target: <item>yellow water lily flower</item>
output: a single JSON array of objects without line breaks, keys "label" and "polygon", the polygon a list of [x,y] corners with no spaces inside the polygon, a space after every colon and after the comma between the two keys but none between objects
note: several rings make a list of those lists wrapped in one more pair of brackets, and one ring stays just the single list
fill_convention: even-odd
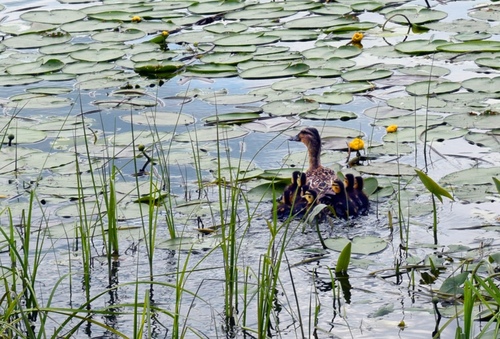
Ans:
[{"label": "yellow water lily flower", "polygon": [[350,149],[351,150],[358,151],[364,149],[364,142],[361,138],[357,137],[358,138],[353,139],[348,145]]},{"label": "yellow water lily flower", "polygon": [[162,34],[163,37],[168,37],[169,36],[169,32],[167,31],[163,31]]},{"label": "yellow water lily flower", "polygon": [[386,128],[386,132],[389,133],[395,133],[397,131],[398,127],[397,125],[390,125]]},{"label": "yellow water lily flower", "polygon": [[362,40],[364,36],[363,33],[359,32],[356,32],[352,37],[351,41],[353,44],[357,44],[361,43]]},{"label": "yellow water lily flower", "polygon": [[133,16],[131,20],[133,22],[141,22],[142,20],[143,19],[139,16]]}]

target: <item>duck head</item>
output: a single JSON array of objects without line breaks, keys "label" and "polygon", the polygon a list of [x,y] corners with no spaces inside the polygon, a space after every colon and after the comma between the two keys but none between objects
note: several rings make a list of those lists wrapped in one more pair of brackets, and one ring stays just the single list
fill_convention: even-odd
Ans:
[{"label": "duck head", "polygon": [[348,190],[354,189],[355,179],[354,175],[350,173],[349,173],[345,175],[344,184],[345,184],[345,188]]},{"label": "duck head", "polygon": [[356,176],[355,178],[354,187],[356,190],[361,191],[363,190],[364,185],[364,181],[362,177],[360,176]]},{"label": "duck head", "polygon": [[340,194],[344,192],[345,187],[343,181],[337,179],[332,182],[332,189],[335,194]]}]

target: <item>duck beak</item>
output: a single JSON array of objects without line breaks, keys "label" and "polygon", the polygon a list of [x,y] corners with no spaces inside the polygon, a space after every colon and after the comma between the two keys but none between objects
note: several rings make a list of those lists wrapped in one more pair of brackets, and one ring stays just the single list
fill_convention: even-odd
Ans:
[{"label": "duck beak", "polygon": [[288,139],[290,141],[301,141],[298,133],[297,135]]}]

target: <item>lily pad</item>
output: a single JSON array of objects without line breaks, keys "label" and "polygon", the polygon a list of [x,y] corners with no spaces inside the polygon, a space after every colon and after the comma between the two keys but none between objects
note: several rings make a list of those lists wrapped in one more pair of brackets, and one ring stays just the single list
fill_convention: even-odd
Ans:
[{"label": "lily pad", "polygon": [[407,92],[413,95],[432,95],[445,93],[449,93],[457,91],[461,88],[461,84],[456,82],[448,81],[442,81],[432,80],[430,81],[426,81],[416,82],[406,87]]},{"label": "lily pad", "polygon": [[263,79],[276,78],[296,75],[307,72],[309,70],[309,66],[303,63],[293,63],[289,64],[272,66],[267,66],[256,68],[249,69],[244,71],[240,73],[240,77],[244,79]]},{"label": "lily pad", "polygon": [[238,95],[232,95],[216,96],[204,97],[203,100],[212,104],[219,105],[239,105],[257,102],[265,100],[268,97],[264,95],[240,94]]},{"label": "lily pad", "polygon": [[[412,7],[406,7],[400,8],[390,11],[384,14],[387,20],[401,24],[408,24],[407,18],[412,24],[421,24],[434,21],[438,21],[443,19],[447,17],[447,13],[442,11],[437,10],[419,6]],[[403,15],[406,17],[404,19]]]},{"label": "lily pad", "polygon": [[330,92],[328,93],[324,93],[321,95],[308,95],[304,96],[304,99],[318,102],[322,104],[337,105],[350,103],[353,99],[353,95],[349,93],[340,93]]},{"label": "lily pad", "polygon": [[51,59],[46,62],[40,61],[31,63],[27,63],[11,66],[6,69],[7,73],[11,75],[36,75],[58,71],[64,67],[64,63],[55,59]]},{"label": "lily pad", "polygon": [[71,53],[70,55],[73,59],[90,62],[99,62],[110,61],[122,58],[125,54],[125,52],[119,49],[84,49],[86,50],[76,51]]},{"label": "lily pad", "polygon": [[408,110],[415,110],[426,107],[431,108],[446,107],[446,102],[442,100],[435,98],[429,98],[425,96],[405,96],[403,97],[398,97],[387,100],[387,104],[392,107],[397,108]]},{"label": "lily pad", "polygon": [[337,120],[346,121],[352,119],[356,119],[357,117],[356,113],[352,112],[337,110],[318,109],[318,110],[309,111],[301,114],[300,115],[301,118],[313,120]]},{"label": "lily pad", "polygon": [[397,70],[404,74],[417,76],[434,77],[441,77],[449,74],[450,70],[447,68],[434,65],[417,65],[419,66],[401,68]]},{"label": "lily pad", "polygon": [[180,142],[198,142],[218,141],[225,140],[242,137],[248,134],[249,132],[236,127],[216,126],[212,127],[200,128],[195,130],[191,130],[180,134],[175,136],[173,140]]},{"label": "lily pad", "polygon": [[236,53],[225,52],[227,53],[213,53],[204,55],[200,60],[205,63],[227,64],[231,65],[235,65],[239,63],[247,61],[252,59],[252,54],[248,53],[240,53],[234,54]]},{"label": "lily pad", "polygon": [[209,1],[205,2],[197,2],[187,8],[191,13],[198,14],[204,14],[202,15],[211,14],[215,14],[225,12],[230,12],[242,9],[252,3],[242,2],[224,2],[222,3],[218,1]]},{"label": "lily pad", "polygon": [[479,168],[475,167],[473,168],[467,169],[451,173],[444,176],[439,182],[444,185],[455,185],[459,186],[464,185],[483,185],[488,184],[493,185],[491,178],[500,176],[500,167]]},{"label": "lily pad", "polygon": [[226,113],[210,116],[203,119],[206,124],[228,124],[226,125],[235,124],[240,124],[256,120],[260,118],[260,113],[244,112],[237,112],[235,113]]},{"label": "lily pad", "polygon": [[49,24],[62,24],[75,21],[81,20],[85,18],[86,14],[82,12],[77,10],[65,9],[56,9],[48,11],[30,11],[23,13],[20,17],[24,20],[34,22],[44,23]]},{"label": "lily pad", "polygon": [[242,34],[236,34],[220,38],[215,40],[214,43],[217,46],[231,46],[260,45],[272,43],[279,41],[279,37],[270,35],[264,35],[264,33],[246,33]]},{"label": "lily pad", "polygon": [[407,54],[420,55],[433,53],[437,51],[439,47],[443,45],[448,44],[448,41],[444,40],[434,40],[418,39],[416,40],[412,40],[399,43],[394,47],[396,51]]},{"label": "lily pad", "polygon": [[284,26],[285,28],[294,29],[315,29],[328,28],[333,26],[349,24],[356,21],[353,19],[336,16],[322,15],[320,16],[311,16],[303,18],[300,18],[288,21]]},{"label": "lily pad", "polygon": [[119,32],[111,31],[99,32],[92,35],[92,39],[103,42],[122,42],[140,39],[146,35],[146,32],[136,29],[126,29]]},{"label": "lily pad", "polygon": [[333,79],[311,78],[291,78],[289,79],[281,80],[273,83],[271,86],[272,89],[278,91],[292,91],[299,92],[330,86],[336,83],[338,80]]},{"label": "lily pad", "polygon": [[319,103],[305,100],[298,100],[296,101],[278,101],[269,103],[262,106],[263,110],[267,113],[272,116],[294,116],[310,111],[315,110],[319,108]]},{"label": "lily pad", "polygon": [[459,43],[452,43],[442,44],[436,47],[437,50],[446,52],[461,53],[487,52],[500,52],[500,41],[485,41],[479,40],[477,41],[470,41]]},{"label": "lily pad", "polygon": [[0,133],[0,140],[6,145],[9,141],[7,137],[10,134],[14,135],[14,139],[12,140],[12,144],[30,144],[40,142],[46,139],[47,135],[45,132],[24,128],[18,128],[10,127],[6,129],[4,128]]},{"label": "lily pad", "polygon": [[342,78],[347,81],[371,81],[384,78],[390,77],[393,73],[392,71],[388,70],[369,67],[370,68],[365,68],[361,69],[348,71],[342,74]]},{"label": "lily pad", "polygon": [[359,172],[374,175],[399,176],[416,176],[415,168],[409,165],[405,164],[389,163],[385,163],[371,162],[369,166],[360,166],[356,168]]},{"label": "lily pad", "polygon": [[[387,246],[387,241],[381,238],[373,236],[355,236],[351,241],[352,245],[351,249],[351,253],[367,255],[378,253],[384,250]],[[340,252],[350,241],[344,237],[339,237],[335,238],[331,238],[325,239],[325,245],[330,249]]]},{"label": "lily pad", "polygon": [[462,86],[468,90],[476,92],[484,92],[493,93],[500,92],[500,77],[489,78],[487,77],[479,77],[477,78],[471,78],[466,80],[462,82]]},{"label": "lily pad", "polygon": [[4,45],[10,48],[26,49],[37,48],[57,44],[61,44],[67,42],[71,39],[71,35],[67,34],[53,36],[49,35],[29,34],[25,34],[27,35],[15,36],[3,41]]},{"label": "lily pad", "polygon": [[186,125],[193,124],[196,120],[191,116],[186,114],[171,112],[153,111],[155,112],[145,112],[138,115],[131,115],[129,114],[121,116],[122,120],[129,123],[133,123],[138,125],[155,126],[171,126]]}]

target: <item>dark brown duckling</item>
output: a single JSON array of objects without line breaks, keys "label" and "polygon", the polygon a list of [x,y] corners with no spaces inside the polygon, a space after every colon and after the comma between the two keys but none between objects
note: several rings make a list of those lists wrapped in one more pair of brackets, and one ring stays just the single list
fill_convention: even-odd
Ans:
[{"label": "dark brown duckling", "polygon": [[317,205],[317,200],[318,194],[315,190],[310,188],[307,184],[301,187],[301,193],[300,200],[296,198],[296,203],[294,207],[294,214],[299,218],[303,217]]},{"label": "dark brown duckling", "polygon": [[354,190],[356,194],[358,207],[358,211],[360,215],[367,215],[369,210],[370,204],[368,197],[363,190],[364,185],[364,181],[362,177],[360,176],[356,176],[355,179],[354,186]]},{"label": "dark brown duckling", "polygon": [[332,188],[332,192],[326,193],[323,198],[319,201],[333,208],[332,212],[336,218],[347,219],[349,218],[348,209],[349,207],[348,198],[343,181],[336,179],[332,182],[331,190]]},{"label": "dark brown duckling", "polygon": [[312,127],[302,129],[295,137],[288,139],[291,141],[300,141],[307,147],[309,158],[309,166],[306,172],[307,179],[307,183],[311,189],[317,191],[320,196],[325,192],[329,191],[331,181],[337,178],[333,170],[321,165],[320,157],[321,155],[321,138],[317,129]]},{"label": "dark brown duckling", "polygon": [[356,193],[354,188],[355,180],[354,175],[350,173],[349,173],[345,175],[344,182],[345,190],[347,194],[348,208],[349,216],[352,217],[358,216],[359,212],[358,210],[357,193]]},{"label": "dark brown duckling", "polygon": [[296,196],[299,189],[299,182],[301,174],[301,172],[299,171],[294,171],[292,174],[292,183],[285,187],[283,194],[281,198],[281,203],[287,204],[287,205],[291,206],[293,201],[295,200],[295,196]]}]

